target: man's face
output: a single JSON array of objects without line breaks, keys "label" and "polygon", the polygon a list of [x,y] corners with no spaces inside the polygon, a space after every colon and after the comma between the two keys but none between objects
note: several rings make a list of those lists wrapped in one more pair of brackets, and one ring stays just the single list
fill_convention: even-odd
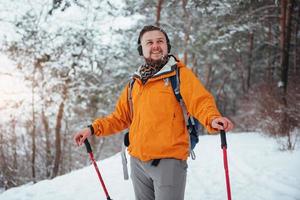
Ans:
[{"label": "man's face", "polygon": [[141,39],[141,43],[143,52],[143,56],[148,59],[157,60],[163,59],[162,58],[162,57],[167,55],[168,54],[168,50],[167,43],[165,35],[161,31],[155,30],[153,31],[151,31],[144,33]]}]

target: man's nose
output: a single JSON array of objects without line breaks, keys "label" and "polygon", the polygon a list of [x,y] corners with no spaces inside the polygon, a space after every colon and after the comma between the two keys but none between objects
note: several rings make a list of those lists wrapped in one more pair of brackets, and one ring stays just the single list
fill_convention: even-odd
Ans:
[{"label": "man's nose", "polygon": [[152,46],[152,49],[156,50],[159,49],[159,44],[156,42],[154,42]]}]

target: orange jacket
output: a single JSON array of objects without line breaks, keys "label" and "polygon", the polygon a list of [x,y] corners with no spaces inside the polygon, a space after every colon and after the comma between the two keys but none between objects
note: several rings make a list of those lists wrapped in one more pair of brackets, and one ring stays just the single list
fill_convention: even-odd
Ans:
[{"label": "orange jacket", "polygon": [[[131,121],[130,109],[128,99],[128,84],[124,89],[115,107],[115,111],[108,116],[103,118],[96,119],[92,124],[96,136],[106,136],[123,130],[129,127],[130,131],[129,137],[130,143],[128,148],[129,154],[144,161],[162,158],[173,158],[182,160],[186,160],[189,154],[189,148],[188,133],[185,124],[183,113],[181,107],[176,99],[170,82],[165,78],[175,75],[175,71],[170,68],[176,63],[171,57],[169,62],[155,75],[151,78],[143,85],[137,74],[133,77],[136,79],[132,91],[133,113],[133,117]],[[215,118],[221,116],[217,108],[213,97],[204,87],[190,69],[187,68],[183,63],[179,62],[177,65],[180,71],[180,92],[186,105],[188,112],[199,120],[206,128],[210,132],[216,132],[211,126],[211,121]]]}]

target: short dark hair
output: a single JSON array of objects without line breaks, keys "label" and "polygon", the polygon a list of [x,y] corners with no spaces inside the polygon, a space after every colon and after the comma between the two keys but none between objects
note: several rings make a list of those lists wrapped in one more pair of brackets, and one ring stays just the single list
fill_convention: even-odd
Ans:
[{"label": "short dark hair", "polygon": [[156,30],[161,32],[165,35],[167,43],[168,44],[170,43],[167,33],[162,29],[159,27],[151,25],[146,25],[148,26],[144,26],[140,32],[138,39],[138,45],[142,44],[141,43],[141,39],[143,35],[147,32],[151,31],[155,31]]}]

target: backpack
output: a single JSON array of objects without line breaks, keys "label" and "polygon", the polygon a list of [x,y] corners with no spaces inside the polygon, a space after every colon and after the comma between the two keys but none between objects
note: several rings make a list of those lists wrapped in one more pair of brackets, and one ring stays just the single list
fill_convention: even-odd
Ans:
[{"label": "backpack", "polygon": [[[172,88],[175,96],[181,107],[183,112],[186,126],[189,133],[189,139],[190,143],[189,144],[190,154],[192,159],[195,160],[196,158],[194,151],[193,151],[195,147],[199,141],[199,135],[201,135],[201,126],[198,120],[192,116],[187,112],[186,106],[181,95],[180,90],[180,71],[176,64],[175,67],[174,65],[176,73],[175,75],[167,78],[171,83]],[[129,132],[126,132],[124,136],[124,143],[122,149],[122,159],[123,165],[124,179],[127,180],[128,178],[127,165],[127,161],[125,152],[125,148],[128,147],[130,143],[129,138]],[[132,78],[129,83],[128,100],[131,113],[132,113],[133,109],[132,100],[132,90],[135,80],[136,79]],[[153,160],[152,165],[157,166],[160,160],[161,159],[157,159]]]}]

